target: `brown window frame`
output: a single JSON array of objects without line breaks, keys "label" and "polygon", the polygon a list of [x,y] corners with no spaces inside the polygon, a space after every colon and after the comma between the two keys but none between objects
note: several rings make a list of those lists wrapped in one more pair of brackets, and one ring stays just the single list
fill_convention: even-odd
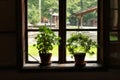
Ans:
[{"label": "brown window frame", "polygon": [[[59,36],[62,38],[61,43],[62,43],[59,47],[59,61],[56,63],[67,63],[66,60],[66,46],[65,48],[66,42],[66,32],[69,31],[94,31],[98,30],[98,42],[101,47],[102,48],[98,48],[98,53],[97,58],[98,58],[96,62],[94,63],[99,63],[103,64],[105,60],[104,58],[106,58],[106,55],[105,57],[103,53],[106,51],[103,49],[103,46],[106,46],[106,41],[104,40],[102,40],[106,37],[102,34],[104,33],[103,28],[103,15],[104,17],[103,12],[103,0],[98,0],[98,29],[66,29],[66,5],[66,0],[59,0],[59,16],[62,16],[59,19],[59,26],[65,26],[65,27],[59,27],[59,30],[55,30],[53,31],[58,31],[63,33],[59,33]],[[17,16],[22,16],[17,18],[20,20],[17,20],[21,22],[20,23],[19,25],[23,27],[17,28],[21,31],[17,34],[21,37],[17,38],[20,39],[19,46],[21,47],[19,50],[20,54],[21,53],[20,57],[21,55],[21,59],[20,61],[22,62],[22,66],[27,63],[39,63],[37,62],[32,62],[28,61],[28,57],[25,56],[28,56],[27,51],[26,53],[28,45],[27,43],[27,18],[26,14],[27,16],[27,0],[19,0],[18,7],[19,5],[19,11],[17,12],[21,13]],[[29,31],[37,31],[35,30],[28,30]],[[91,61],[89,62],[93,62],[95,61]]]}]

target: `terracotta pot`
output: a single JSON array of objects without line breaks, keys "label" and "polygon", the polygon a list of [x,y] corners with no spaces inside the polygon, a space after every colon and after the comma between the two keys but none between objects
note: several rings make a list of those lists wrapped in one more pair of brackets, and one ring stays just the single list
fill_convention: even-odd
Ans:
[{"label": "terracotta pot", "polygon": [[74,53],[75,65],[76,66],[82,66],[80,67],[85,66],[85,61],[84,61],[86,54],[84,53],[76,53],[75,55]]},{"label": "terracotta pot", "polygon": [[41,53],[39,54],[41,61],[40,65],[45,66],[51,64],[50,60],[51,62],[51,59],[52,53],[47,53],[45,54]]}]

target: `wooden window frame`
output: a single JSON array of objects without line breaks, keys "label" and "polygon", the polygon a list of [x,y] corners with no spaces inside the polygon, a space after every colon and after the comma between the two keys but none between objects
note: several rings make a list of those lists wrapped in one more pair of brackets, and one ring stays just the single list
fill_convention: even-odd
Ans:
[{"label": "wooden window frame", "polygon": [[[17,61],[23,64],[21,66],[22,68],[24,65],[24,64],[29,63],[28,58],[24,56],[28,56],[27,51],[26,53],[27,46],[28,48],[27,43],[27,39],[25,38],[29,38],[27,36],[27,31],[26,33],[27,27],[27,16],[24,14],[27,14],[27,5],[24,5],[28,3],[27,2],[26,0],[19,0],[18,3],[19,8],[18,10],[18,14],[19,28],[18,28],[20,31],[18,33],[19,38],[17,39],[21,40],[17,42],[19,42],[19,45],[17,45],[21,48],[17,51],[21,54],[18,56],[21,56],[19,60]],[[66,29],[66,0],[59,0],[59,8],[60,6],[59,10],[60,14],[59,12],[59,16],[62,16],[59,19],[59,26],[65,26],[63,27],[59,27],[59,32],[63,32],[58,34],[60,35],[58,36],[62,37],[61,43],[62,43],[59,47],[59,59],[58,63],[66,63],[66,46],[65,48],[66,42],[66,31],[82,31],[87,30],[85,29]],[[102,0],[98,0],[98,29],[92,29],[88,30],[90,29],[86,29],[89,31],[93,30],[92,31],[98,30],[98,43],[101,43],[99,44],[101,48],[102,49],[98,48],[98,56],[97,54],[98,59],[96,63],[98,63],[106,65],[106,55],[102,54],[106,52],[107,52],[104,48],[103,46],[107,46],[106,43],[108,42],[106,42],[107,40],[105,39],[105,35],[102,35],[105,33],[107,36],[107,34],[104,30],[103,25],[107,23],[105,23],[103,22],[104,18],[102,18],[106,15],[103,15],[103,11],[104,11],[103,9],[105,4],[102,4],[106,2]],[[55,31],[57,31],[56,29]],[[33,61],[32,63],[34,63]]]}]

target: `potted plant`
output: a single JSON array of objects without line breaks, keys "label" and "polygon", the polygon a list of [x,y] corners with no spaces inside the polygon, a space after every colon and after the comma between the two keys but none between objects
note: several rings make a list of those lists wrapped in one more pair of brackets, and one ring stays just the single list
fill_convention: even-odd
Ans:
[{"label": "potted plant", "polygon": [[57,45],[55,44],[59,45],[59,43],[60,37],[57,37],[53,31],[46,26],[40,26],[39,29],[39,34],[37,34],[36,38],[35,36],[36,42],[37,43],[32,46],[34,46],[38,49],[39,57],[40,55],[41,63],[40,64],[44,66],[47,65],[49,65],[51,63],[50,60],[52,55],[53,54],[49,52],[53,49],[53,45]]},{"label": "potted plant", "polygon": [[67,46],[68,50],[72,56],[73,57],[74,56],[75,61],[75,65],[78,66],[84,66],[85,65],[85,61],[84,61],[86,54],[88,54],[92,55],[96,53],[90,49],[93,47],[97,47],[97,46],[96,42],[91,39],[90,38],[90,37],[85,35],[81,33],[76,33],[75,35],[75,33],[71,35],[67,40]]}]

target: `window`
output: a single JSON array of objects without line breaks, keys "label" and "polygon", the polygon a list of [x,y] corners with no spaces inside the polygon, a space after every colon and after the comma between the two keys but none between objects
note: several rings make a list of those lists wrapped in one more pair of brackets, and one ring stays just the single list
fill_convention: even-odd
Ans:
[{"label": "window", "polygon": [[[102,3],[102,1],[98,0],[57,0],[26,0],[25,2],[25,6],[23,3],[22,8],[22,31],[22,42],[24,47],[23,48],[23,61],[25,64],[28,63],[38,63],[40,59],[39,58],[38,54],[35,53],[38,53],[35,47],[33,47],[34,42],[35,44],[35,39],[34,39],[38,32],[38,27],[42,25],[45,25],[54,31],[56,35],[61,37],[61,44],[58,46],[54,46],[54,48],[52,52],[56,52],[55,53],[51,59],[53,63],[73,63],[74,60],[71,58],[69,53],[66,47],[66,41],[71,34],[74,33],[78,32],[83,33],[89,36],[100,45],[102,44],[103,38],[104,37],[100,37],[102,34],[102,24],[101,20],[102,16],[101,10],[102,10],[100,7]],[[96,53],[94,56],[90,56],[88,54],[85,60],[88,62],[102,62],[103,58],[103,49],[99,47],[95,49]],[[24,1],[23,2],[24,4]]]},{"label": "window", "polygon": [[119,59],[120,61],[119,55],[120,57],[120,52],[119,48],[120,44],[120,25],[119,27],[120,23],[119,25],[120,18],[119,14],[120,10],[119,11],[120,6],[119,8],[120,3],[119,5],[120,1],[118,0],[111,0],[110,3],[110,13],[112,13],[108,16],[110,16],[110,26],[108,31],[109,39],[110,46],[109,61],[109,66],[112,67],[118,67],[119,69],[120,64]]}]

